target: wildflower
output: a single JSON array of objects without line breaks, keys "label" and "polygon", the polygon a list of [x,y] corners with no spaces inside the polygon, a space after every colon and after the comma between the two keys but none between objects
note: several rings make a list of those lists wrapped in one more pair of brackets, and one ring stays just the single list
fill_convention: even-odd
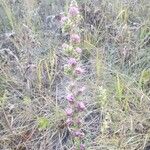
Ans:
[{"label": "wildflower", "polygon": [[82,138],[84,137],[84,133],[79,130],[74,132],[74,136],[81,138]]},{"label": "wildflower", "polygon": [[82,51],[82,49],[78,47],[75,49],[77,53],[81,53]]},{"label": "wildflower", "polygon": [[69,126],[73,124],[73,120],[70,118],[69,117],[66,121],[67,126]]},{"label": "wildflower", "polygon": [[79,117],[76,122],[79,127],[82,123],[82,121]]},{"label": "wildflower", "polygon": [[65,56],[67,56],[68,60],[66,65],[64,65],[64,73],[69,76],[69,86],[68,84],[67,89],[69,92],[67,96],[66,95],[66,100],[69,102],[67,107],[65,111],[66,113],[67,118],[65,123],[69,128],[70,126],[70,131],[73,136],[76,140],[76,137],[78,140],[73,144],[71,149],[74,150],[76,149],[85,150],[85,146],[82,143],[84,135],[81,128],[82,126],[82,121],[80,117],[80,113],[84,110],[86,109],[85,103],[76,100],[80,99],[80,95],[85,89],[85,87],[82,87],[78,86],[78,76],[85,72],[84,71],[80,65],[80,56],[82,52],[82,50],[79,46],[81,39],[80,35],[78,33],[80,32],[75,32],[79,29],[78,28],[76,29],[80,20],[80,14],[78,6],[76,0],[71,0],[71,2],[70,6],[68,10],[68,14],[66,17],[63,13],[61,20],[62,28],[62,32],[66,32],[69,33],[70,38],[69,45],[65,43],[62,46],[63,51],[65,52]]},{"label": "wildflower", "polygon": [[84,73],[84,71],[81,67],[77,67],[75,70],[75,73],[79,75],[83,73]]},{"label": "wildflower", "polygon": [[80,36],[77,34],[72,34],[70,37],[71,42],[76,43],[80,43]]},{"label": "wildflower", "polygon": [[68,19],[68,17],[64,16],[61,18],[61,24],[63,25]]},{"label": "wildflower", "polygon": [[72,116],[73,115],[73,111],[72,108],[67,108],[66,111],[67,116]]},{"label": "wildflower", "polygon": [[83,144],[80,145],[80,150],[85,150],[85,145]]},{"label": "wildflower", "polygon": [[79,102],[77,107],[79,111],[84,111],[86,108],[85,104],[83,102]]},{"label": "wildflower", "polygon": [[73,17],[78,15],[79,14],[79,10],[78,7],[72,6],[69,8],[69,15]]},{"label": "wildflower", "polygon": [[68,64],[72,66],[72,67],[76,66],[77,62],[75,58],[71,58],[68,60]]},{"label": "wildflower", "polygon": [[74,103],[75,98],[74,98],[73,94],[68,94],[66,98],[70,103]]}]

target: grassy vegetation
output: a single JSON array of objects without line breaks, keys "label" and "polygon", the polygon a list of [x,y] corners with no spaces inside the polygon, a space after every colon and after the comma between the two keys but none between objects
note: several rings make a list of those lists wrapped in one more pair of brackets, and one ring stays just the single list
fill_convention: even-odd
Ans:
[{"label": "grassy vegetation", "polygon": [[[85,142],[87,150],[150,150],[150,16],[150,0],[134,0],[130,1],[126,0],[78,0],[83,19],[80,25],[82,32],[82,61],[86,70],[86,74],[80,83],[87,85],[87,91],[84,96],[87,104],[87,108],[86,113],[82,116],[86,122],[84,123],[86,137]],[[12,0],[0,0],[0,149],[5,150],[58,150],[69,149],[71,143],[71,139],[67,129],[64,125],[65,115],[64,109],[66,105],[65,94],[65,88],[67,80],[64,76],[62,69],[64,62],[64,57],[61,48],[63,41],[68,38],[67,35],[62,34],[58,15],[68,7],[69,0]]]}]

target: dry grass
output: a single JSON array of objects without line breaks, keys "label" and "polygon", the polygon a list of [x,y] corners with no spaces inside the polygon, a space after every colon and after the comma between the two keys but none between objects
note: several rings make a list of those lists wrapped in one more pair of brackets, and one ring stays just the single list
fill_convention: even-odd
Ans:
[{"label": "dry grass", "polygon": [[[82,115],[85,121],[84,127],[86,135],[85,142],[88,150],[150,150],[150,57],[150,20],[149,16],[150,8],[150,4],[149,0],[135,0],[131,1],[125,0],[87,0],[79,1],[79,3],[84,19],[81,25],[83,42],[82,45],[83,52],[82,57],[82,61],[87,71],[85,76],[81,80],[82,84],[87,85],[87,91],[84,96],[87,103],[87,109],[86,113]],[[66,37],[66,35],[62,35],[59,23],[56,16],[66,8],[69,1],[49,0],[40,1],[36,0],[31,1],[27,0],[22,1],[18,0],[11,1],[7,0],[0,0],[0,92],[0,149],[5,150],[61,150],[68,149],[72,143],[68,130],[63,125],[63,121],[65,117],[63,108],[66,106],[65,95],[65,87],[67,81],[62,72],[63,60],[63,55],[60,46]]]}]

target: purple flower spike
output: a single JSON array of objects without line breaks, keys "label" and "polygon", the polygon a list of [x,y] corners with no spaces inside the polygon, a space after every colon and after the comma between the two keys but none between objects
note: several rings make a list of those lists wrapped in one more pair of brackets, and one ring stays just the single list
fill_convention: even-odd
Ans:
[{"label": "purple flower spike", "polygon": [[74,98],[73,94],[68,94],[66,98],[68,101],[68,102],[73,103],[74,103],[75,98]]},{"label": "purple flower spike", "polygon": [[72,34],[70,37],[71,42],[76,43],[80,43],[80,36],[77,34]]},{"label": "purple flower spike", "polygon": [[85,150],[85,145],[83,144],[80,145],[80,150]]},{"label": "purple flower spike", "polygon": [[80,54],[82,51],[82,49],[78,47],[74,50],[76,50],[76,52]]},{"label": "purple flower spike", "polygon": [[76,74],[78,74],[79,75],[84,73],[84,71],[81,67],[77,67],[75,70]]},{"label": "purple flower spike", "polygon": [[70,150],[85,150],[84,142],[82,145],[83,139],[85,135],[82,129],[83,125],[83,121],[80,117],[82,114],[85,109],[86,111],[86,103],[80,101],[81,97],[80,97],[85,89],[85,87],[80,85],[78,81],[78,78],[85,74],[87,70],[84,70],[84,66],[80,65],[81,61],[80,62],[80,57],[82,53],[82,49],[80,47],[81,42],[82,38],[80,35],[80,31],[78,24],[81,18],[80,17],[79,7],[78,6],[76,0],[71,0],[71,1],[67,14],[66,16],[66,13],[62,13],[62,15],[60,19],[59,18],[61,24],[63,28],[63,32],[69,32],[69,42],[66,38],[66,43],[62,44],[62,49],[64,52],[67,59],[67,63],[64,64],[64,73],[68,78],[69,76],[68,81],[67,90],[68,92],[66,96],[66,100],[68,101],[68,105],[66,109],[65,108],[66,118],[65,125],[68,127],[70,132],[75,139],[76,139]]},{"label": "purple flower spike", "polygon": [[67,116],[72,116],[73,115],[73,111],[72,108],[67,108],[66,111]]},{"label": "purple flower spike", "polygon": [[85,104],[83,102],[79,102],[78,105],[78,110],[80,111],[84,111],[86,108]]},{"label": "purple flower spike", "polygon": [[71,58],[67,61],[69,62],[67,63],[73,67],[77,65],[77,62],[75,58]]},{"label": "purple flower spike", "polygon": [[73,6],[69,8],[69,15],[73,17],[78,15],[79,14],[79,10],[78,7]]},{"label": "purple flower spike", "polygon": [[73,120],[70,118],[69,117],[66,121],[67,126],[71,126],[73,124]]}]

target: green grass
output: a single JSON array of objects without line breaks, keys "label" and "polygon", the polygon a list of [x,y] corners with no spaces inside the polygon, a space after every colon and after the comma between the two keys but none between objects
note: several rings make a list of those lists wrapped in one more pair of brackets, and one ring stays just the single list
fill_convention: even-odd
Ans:
[{"label": "green grass", "polygon": [[[82,56],[82,61],[87,71],[85,77],[80,81],[87,86],[87,92],[84,96],[87,103],[87,108],[86,113],[82,116],[85,120],[84,128],[86,133],[85,143],[88,150],[147,150],[146,147],[150,145],[150,85],[150,24],[149,11],[150,4],[149,0],[129,1],[125,3],[123,0],[102,0],[97,2],[88,0],[83,1],[79,0],[79,6],[85,7],[80,10],[84,13],[84,18],[82,26],[82,47],[83,51]],[[0,0],[0,29],[1,33],[0,40],[0,118],[0,149],[4,150],[7,149],[17,150],[24,149],[56,149],[60,150],[64,147],[70,147],[72,140],[67,134],[67,128],[62,126],[65,119],[64,110],[67,102],[64,100],[66,80],[62,72],[63,61],[64,57],[61,50],[61,45],[65,36],[57,31],[53,31],[45,21],[47,17],[62,12],[67,6],[69,1],[56,1],[45,0],[40,3],[35,0],[25,0],[14,3],[8,0]],[[54,27],[59,28],[59,24],[56,20],[52,22]],[[7,33],[16,33],[12,36],[6,37]]]}]

